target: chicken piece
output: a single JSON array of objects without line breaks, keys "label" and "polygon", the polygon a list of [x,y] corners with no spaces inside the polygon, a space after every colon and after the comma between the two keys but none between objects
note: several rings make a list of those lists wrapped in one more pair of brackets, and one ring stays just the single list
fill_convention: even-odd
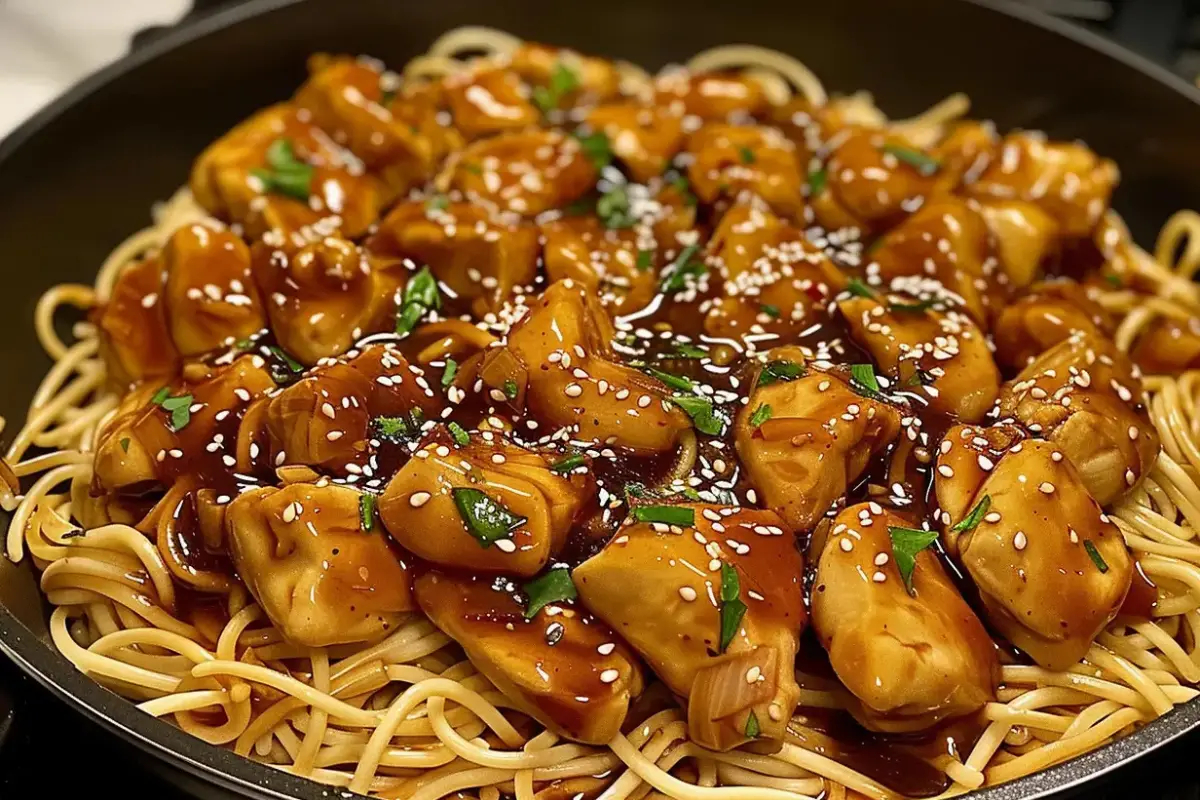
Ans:
[{"label": "chicken piece", "polygon": [[558,459],[523,449],[502,436],[489,432],[472,434],[465,444],[458,444],[448,436],[439,434],[427,441],[389,483],[379,503],[381,517],[395,541],[424,560],[446,567],[523,576],[535,576],[563,546],[574,520],[595,489],[587,475],[561,475],[550,468]]},{"label": "chicken piece", "polygon": [[165,278],[161,257],[155,256],[128,265],[118,274],[108,300],[92,309],[88,317],[98,329],[100,353],[105,363],[110,383],[122,390],[141,380],[166,379],[178,373],[181,360],[172,340],[162,296]]},{"label": "chicken piece", "polygon": [[378,230],[367,242],[367,251],[387,256],[409,259],[416,264],[428,265],[438,280],[446,286],[464,311],[480,317],[499,310],[511,297],[514,289],[531,283],[536,275],[539,251],[538,230],[532,223],[500,219],[475,203],[449,201],[443,205],[429,200],[404,202],[396,206],[382,221]]},{"label": "chicken piece", "polygon": [[916,552],[909,590],[897,562],[913,563],[909,548],[895,554],[889,528],[913,528],[910,522],[872,502],[847,508],[838,515],[821,553],[812,593],[812,624],[841,682],[859,701],[850,708],[856,719],[869,729],[888,732],[924,730],[947,718],[969,715],[994,698],[1000,669],[993,642],[940,563],[935,552],[929,547]]},{"label": "chicken piece", "polygon": [[1041,276],[1043,265],[1059,253],[1059,224],[1036,204],[1017,200],[997,200],[979,204],[979,210],[993,238],[1007,284],[1011,289],[1019,291],[1026,288]]},{"label": "chicken piece", "polygon": [[562,94],[560,105],[564,107],[578,105],[580,101],[589,102],[601,101],[618,94],[620,87],[620,76],[613,63],[603,59],[579,54],[571,50],[530,42],[524,42],[511,53],[509,67],[531,85],[550,88],[564,83],[571,87]]},{"label": "chicken piece", "polygon": [[249,235],[256,238],[274,229],[288,234],[324,220],[325,227],[336,228],[349,239],[365,233],[394,194],[378,177],[363,172],[359,159],[337,144],[315,124],[304,120],[308,113],[287,102],[264,109],[238,125],[207,148],[194,163],[189,185],[198,203],[216,217],[242,224]]},{"label": "chicken piece", "polygon": [[168,487],[184,474],[192,475],[207,485],[228,485],[234,460],[230,449],[237,438],[238,424],[253,401],[276,387],[261,357],[245,355],[226,366],[191,365],[181,377],[164,386],[146,383],[127,394],[113,416],[99,434],[94,464],[94,487],[97,491],[136,494],[153,487]]},{"label": "chicken piece", "polygon": [[[445,125],[438,119],[444,117],[445,89],[440,82],[402,84],[386,104],[394,120],[409,127],[412,132],[426,143],[433,163],[440,164],[449,154],[462,149],[466,145],[462,134],[451,125]],[[381,100],[387,100],[386,94]]]},{"label": "chicken piece", "polygon": [[272,332],[280,347],[307,366],[343,354],[366,334],[390,328],[396,309],[396,293],[407,272],[396,260],[376,256],[346,240],[330,236],[297,249],[287,246],[274,248],[262,242],[254,245],[252,267],[254,281],[264,298]]},{"label": "chicken piece", "polygon": [[824,318],[824,308],[836,293],[846,285],[846,277],[821,250],[808,242],[802,231],[772,214],[747,204],[739,204],[730,209],[723,215],[710,243],[710,250],[720,270],[724,296],[715,299],[705,317],[705,330],[711,337],[740,338],[748,335],[775,334],[780,341],[793,341],[816,320]]},{"label": "chicken piece", "polygon": [[993,333],[997,360],[1008,368],[1021,369],[1037,356],[1077,332],[1109,336],[1114,330],[1111,315],[1089,296],[1087,289],[1072,280],[1056,280],[1038,283],[1031,287],[1030,291],[1002,309],[996,320]]},{"label": "chicken piece", "polygon": [[414,588],[417,601],[430,620],[462,647],[473,664],[520,709],[560,735],[585,744],[604,745],[620,732],[632,699],[641,694],[644,685],[642,671],[635,657],[610,629],[578,605],[555,600],[527,618],[527,604],[517,601],[511,581],[429,572],[418,577]]},{"label": "chicken piece", "polygon": [[646,106],[630,102],[623,102],[598,106],[588,113],[586,121],[592,129],[605,135],[614,156],[622,162],[635,182],[646,183],[662,174],[670,162],[683,146],[684,134],[680,117],[659,106]]},{"label": "chicken piece", "polygon": [[804,205],[800,190],[805,181],[796,158],[795,147],[778,129],[758,126],[741,126],[713,123],[704,126],[688,137],[685,149],[692,159],[688,167],[688,174],[692,187],[701,201],[710,204],[722,199],[732,200],[744,194],[759,197],[781,216],[798,220]]},{"label": "chicken piece", "polygon": [[939,188],[949,191],[957,189],[961,183],[973,181],[989,164],[997,151],[1000,141],[993,123],[988,121],[960,120],[952,125],[944,137],[931,148],[930,153],[939,162],[938,177]]},{"label": "chicken piece", "polygon": [[310,78],[295,94],[296,106],[309,114],[312,122],[329,134],[335,141],[343,144],[360,159],[367,170],[381,176],[393,194],[402,194],[432,176],[436,148],[406,121],[395,117],[385,104],[385,84],[398,82],[398,76],[385,77],[377,62],[343,56],[337,57],[319,54],[309,58]]},{"label": "chicken piece", "polygon": [[364,494],[345,486],[296,483],[280,488],[257,488],[240,494],[226,509],[226,523],[231,554],[239,575],[277,629],[293,644],[315,647],[378,640],[402,621],[407,612],[414,610],[410,569],[402,554],[374,527],[378,524],[362,510]]},{"label": "chicken piece", "polygon": [[1120,532],[1089,494],[1080,474],[1053,442],[1020,439],[1022,434],[1009,425],[987,429],[957,425],[946,434],[938,460],[936,494],[942,513],[943,541],[950,556],[959,562],[976,585],[986,615],[992,626],[1046,669],[1065,670],[1080,661],[1093,639],[1119,611],[1130,586],[1134,566]]},{"label": "chicken piece", "polygon": [[937,311],[909,297],[892,294],[879,294],[874,297],[850,296],[838,303],[855,342],[865,349],[883,372],[897,381],[902,390],[924,398],[931,410],[969,422],[979,422],[992,407],[1000,390],[1001,377],[984,336],[967,315],[955,310]]},{"label": "chicken piece", "polygon": [[766,110],[770,106],[760,83],[752,78],[738,74],[710,73],[691,73],[680,69],[670,71],[658,76],[655,83],[656,105],[664,106],[676,116],[695,116],[705,121],[729,121],[746,120]]},{"label": "chicken piece", "polygon": [[577,138],[555,131],[536,130],[506,133],[471,145],[462,151],[452,173],[452,186],[462,191],[470,200],[485,202],[500,210],[512,211],[530,218],[547,210],[568,205],[592,189],[597,179],[596,168],[584,152]]},{"label": "chicken piece", "polygon": [[1006,136],[995,155],[974,181],[966,183],[967,192],[978,199],[1023,200],[1037,204],[1060,225],[1065,237],[1084,237],[1090,234],[1108,208],[1111,194],[1119,179],[1119,172],[1114,162],[1099,157],[1084,145],[1076,142],[1054,142],[1035,132],[1019,132]]},{"label": "chicken piece", "polygon": [[963,200],[952,197],[944,197],[925,204],[909,218],[878,240],[871,255],[879,267],[878,274],[892,291],[906,292],[915,296],[931,296],[963,307],[982,328],[986,329],[993,313],[1004,304],[997,278],[997,265],[990,253],[987,229],[982,217]]},{"label": "chicken piece", "polygon": [[1185,321],[1168,318],[1159,318],[1149,323],[1138,335],[1130,354],[1133,360],[1144,372],[1154,375],[1177,375],[1182,372],[1200,367],[1200,319],[1192,317]]},{"label": "chicken piece", "polygon": [[302,379],[272,398],[265,415],[274,466],[307,465],[342,475],[368,474],[379,467],[371,466],[377,450],[370,440],[389,442],[384,430],[390,427],[405,428],[409,419],[414,421],[413,428],[419,428],[422,421],[439,417],[442,405],[442,396],[433,391],[422,369],[410,364],[391,343],[368,346],[310,372]]},{"label": "chicken piece", "polygon": [[529,91],[515,72],[501,69],[485,69],[478,71],[470,71],[448,77],[442,81],[442,92],[453,119],[455,128],[469,141],[492,135],[521,130],[536,125],[541,115],[529,99]]},{"label": "chicken piece", "polygon": [[216,230],[198,223],[178,229],[168,240],[161,255],[165,276],[163,300],[173,342],[179,353],[185,357],[202,355],[257,333],[266,327],[266,314],[251,276],[250,250],[238,236],[226,230]]},{"label": "chicken piece", "polygon": [[568,428],[572,437],[623,447],[643,456],[674,449],[682,432],[691,427],[690,419],[676,404],[667,402],[668,392],[661,382],[630,367],[617,363],[610,345],[615,335],[612,323],[595,298],[580,285],[568,280],[553,283],[530,307],[530,312],[510,331],[506,346],[487,350],[478,373],[496,402],[511,401],[515,407],[527,409],[537,420],[553,428]]},{"label": "chicken piece", "polygon": [[[856,392],[853,383],[840,371],[805,370],[802,357],[795,348],[776,348],[756,380],[748,403],[742,410],[735,423],[736,449],[761,503],[775,511],[798,533],[810,530],[866,468],[871,458],[889,445],[900,432],[901,408]],[[779,369],[771,364],[788,364],[792,369]]]},{"label": "chicken piece", "polygon": [[854,123],[852,115],[847,113],[846,104],[836,98],[821,106],[815,106],[803,95],[797,94],[781,105],[773,105],[768,112],[768,120],[780,130],[796,146],[797,160],[806,173],[812,160],[835,134]]},{"label": "chicken piece", "polygon": [[1150,421],[1140,379],[1132,362],[1105,337],[1075,333],[1035,359],[1017,377],[1003,386],[999,404],[1001,416],[1011,417],[1059,447],[1076,468],[1093,499],[1104,507],[1114,502],[1132,488],[1150,471],[1158,456],[1160,443],[1156,430]]},{"label": "chicken piece", "polygon": [[821,176],[809,199],[818,221],[829,230],[852,226],[871,231],[888,227],[906,216],[914,204],[933,194],[938,180],[939,161],[900,137],[856,126],[845,129],[834,141],[835,146],[821,170]]},{"label": "chicken piece", "polygon": [[543,223],[540,228],[545,241],[544,256],[547,277],[552,281],[570,279],[587,288],[612,315],[630,314],[643,308],[657,295],[659,287],[658,267],[663,259],[659,257],[659,251],[639,248],[642,237],[633,228],[617,230],[607,229],[597,217],[589,216],[567,217]]},{"label": "chicken piece", "polygon": [[573,577],[581,602],[631,644],[672,692],[687,699],[689,737],[700,746],[724,752],[756,738],[765,739],[762,749],[777,748],[800,695],[793,671],[799,636],[807,621],[802,596],[803,561],[792,534],[775,514],[763,510],[698,504],[637,507],[602,551],[574,569]]}]

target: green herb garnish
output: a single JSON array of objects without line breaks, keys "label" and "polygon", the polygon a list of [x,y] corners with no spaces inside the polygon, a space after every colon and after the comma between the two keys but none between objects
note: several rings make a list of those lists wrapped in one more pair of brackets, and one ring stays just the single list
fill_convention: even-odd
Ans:
[{"label": "green herb garnish", "polygon": [[453,440],[460,447],[468,445],[470,441],[469,433],[460,425],[456,422],[450,422],[447,426]]},{"label": "green herb garnish", "polygon": [[273,141],[268,147],[266,153],[266,161],[269,169],[257,168],[250,171],[261,182],[267,192],[289,196],[306,202],[310,194],[314,168],[310,165],[297,159],[290,139],[282,137]]},{"label": "green herb garnish", "polygon": [[746,146],[739,147],[739,158],[743,164],[754,164],[756,160],[755,154],[751,148]]},{"label": "green herb garnish", "polygon": [[907,590],[912,593],[912,577],[915,566],[915,560],[918,553],[932,545],[938,538],[937,532],[909,528],[889,526],[888,530],[891,541],[894,560]]},{"label": "green herb garnish", "polygon": [[453,500],[469,533],[477,539],[481,547],[488,548],[494,542],[501,539],[510,539],[513,532],[528,520],[515,514],[503,505],[478,489],[466,487],[452,489]]},{"label": "green herb garnish", "polygon": [[122,449],[126,453],[128,453],[129,447],[131,442],[130,438],[126,437],[120,440],[119,443]]},{"label": "green herb garnish", "polygon": [[651,268],[653,264],[653,259],[654,251],[650,250],[643,250],[639,249],[636,258],[636,267],[640,270],[646,270]]},{"label": "green herb garnish", "polygon": [[559,473],[568,473],[581,466],[587,463],[586,458],[581,453],[572,453],[553,463],[550,467],[551,471]]},{"label": "green herb garnish", "polygon": [[427,214],[445,210],[449,205],[449,198],[443,194],[435,194],[430,196],[426,199],[425,206]]},{"label": "green herb garnish", "polygon": [[860,297],[871,299],[875,299],[875,294],[864,282],[857,278],[851,278],[848,283],[847,290],[853,295]]},{"label": "green herb garnish", "polygon": [[548,85],[535,87],[532,94],[532,99],[542,112],[547,114],[558,108],[564,97],[580,86],[580,80],[576,73],[561,62],[558,62],[551,74]]},{"label": "green herb garnish", "polygon": [[625,185],[614,185],[596,201],[596,214],[608,229],[622,229],[632,227],[636,220],[632,214],[628,194]]},{"label": "green herb garnish", "polygon": [[777,306],[769,304],[760,304],[760,311],[773,319],[779,319],[781,312]]},{"label": "green herb garnish", "polygon": [[681,250],[670,266],[662,284],[661,290],[665,293],[671,293],[679,291],[685,288],[686,282],[685,278],[689,275],[699,276],[707,273],[707,268],[703,261],[694,260],[694,257],[699,250],[699,244],[691,244]]},{"label": "green herb garnish", "polygon": [[814,197],[820,194],[825,188],[827,181],[827,174],[826,169],[822,168],[809,173],[808,178],[809,196]]},{"label": "green herb garnish", "polygon": [[744,733],[747,738],[753,739],[758,738],[761,734],[761,729],[759,721],[753,709],[749,713],[745,726]]},{"label": "green herb garnish", "polygon": [[785,360],[775,360],[767,363],[760,372],[757,383],[758,387],[780,382],[792,381],[804,375],[804,367],[794,362]]},{"label": "green herb garnish", "polygon": [[152,399],[152,403],[170,414],[170,427],[173,432],[177,432],[183,429],[190,421],[190,408],[193,403],[193,395],[189,394],[177,396],[170,396],[168,387],[161,387]]},{"label": "green herb garnish", "polygon": [[976,505],[971,510],[966,517],[951,527],[951,531],[955,532],[966,533],[975,529],[980,523],[989,510],[991,503],[990,495],[984,495]]},{"label": "green herb garnish", "polygon": [[692,420],[694,426],[699,432],[718,437],[723,431],[727,422],[716,410],[712,400],[708,398],[695,395],[671,396],[670,400],[681,408]]},{"label": "green herb garnish", "polygon": [[757,428],[766,421],[772,417],[773,413],[772,407],[768,404],[763,403],[758,406],[752,414],[748,422],[752,428]]},{"label": "green herb garnish", "polygon": [[719,652],[724,653],[737,633],[748,607],[740,598],[740,582],[736,569],[730,564],[723,562],[721,566],[720,609],[720,633]]},{"label": "green herb garnish", "polygon": [[602,131],[598,131],[585,135],[575,134],[582,150],[598,171],[612,163],[613,155],[608,137]]},{"label": "green herb garnish", "polygon": [[519,393],[518,385],[514,379],[509,378],[504,381],[503,386],[503,392],[507,398],[511,400],[516,399]]},{"label": "green herb garnish", "polygon": [[419,321],[430,311],[441,307],[441,300],[437,282],[427,265],[411,276],[404,288],[402,302],[396,316],[395,332],[400,335],[408,334],[414,329]]},{"label": "green herb garnish", "polygon": [[441,380],[441,384],[443,388],[447,388],[452,385],[458,370],[458,363],[452,358],[446,358],[443,373]]},{"label": "green herb garnish", "polygon": [[414,408],[407,417],[399,416],[380,416],[372,419],[371,426],[376,436],[393,443],[399,443],[416,436],[420,432],[424,419],[423,414],[419,408]]},{"label": "green herb garnish", "polygon": [[933,299],[926,299],[914,303],[898,302],[891,302],[888,310],[913,313],[922,313],[928,310],[940,301]]},{"label": "green herb garnish", "polygon": [[1101,573],[1106,573],[1109,569],[1109,567],[1091,540],[1084,540],[1084,548],[1090,558],[1094,564]]},{"label": "green herb garnish", "polygon": [[527,605],[524,616],[527,620],[533,618],[545,605],[577,599],[577,591],[567,567],[554,567],[540,577],[527,583],[522,587],[527,600]]},{"label": "green herb garnish", "polygon": [[849,367],[851,378],[851,383],[852,387],[856,384],[860,388],[875,394],[881,394],[881,390],[872,364],[854,364]]},{"label": "green herb garnish", "polygon": [[694,392],[696,387],[695,383],[687,377],[679,376],[651,367],[645,367],[644,371],[657,379],[672,389],[683,392]]},{"label": "green herb garnish", "polygon": [[298,376],[304,372],[304,367],[281,348],[276,346],[271,346],[267,349],[276,359],[268,363],[268,371],[272,379],[276,384],[285,385],[292,383]]},{"label": "green herb garnish", "polygon": [[679,343],[675,345],[675,351],[678,356],[682,358],[693,359],[702,359],[708,357],[709,354],[707,350],[698,346],[687,343]]},{"label": "green herb garnish", "polygon": [[[694,509],[688,507],[665,505],[656,505],[654,506],[637,506],[632,511],[632,516],[635,522],[646,523],[661,523],[686,528],[695,526]],[[627,486],[627,491],[631,488]]]},{"label": "green herb garnish", "polygon": [[678,174],[670,181],[669,185],[683,198],[685,205],[689,206],[693,206],[697,204],[697,198],[691,193],[689,181],[686,176],[682,174]]},{"label": "green herb garnish", "polygon": [[1123,283],[1119,275],[1111,273],[1105,273],[1103,276],[1106,281],[1114,288],[1123,288]]},{"label": "green herb garnish", "polygon": [[373,530],[374,526],[374,519],[377,499],[374,494],[366,493],[362,493],[359,499],[359,505],[360,527],[365,532],[369,532]]},{"label": "green herb garnish", "polygon": [[883,152],[893,155],[900,161],[914,168],[923,176],[929,176],[937,172],[941,165],[940,161],[918,150],[894,144],[886,144],[881,148]]}]

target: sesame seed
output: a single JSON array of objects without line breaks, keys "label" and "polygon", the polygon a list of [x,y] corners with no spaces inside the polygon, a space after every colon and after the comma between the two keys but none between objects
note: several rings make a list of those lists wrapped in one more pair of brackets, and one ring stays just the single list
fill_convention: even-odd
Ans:
[{"label": "sesame seed", "polygon": [[938,473],[943,476],[949,478],[953,477],[954,473],[953,469],[948,465],[943,464],[938,466]]},{"label": "sesame seed", "polygon": [[1001,514],[998,512],[991,512],[987,514],[983,518],[985,522],[994,523],[999,522],[1001,518]]},{"label": "sesame seed", "polygon": [[840,546],[843,551],[848,552],[852,551],[853,547],[853,542],[848,538],[842,538],[840,541]]},{"label": "sesame seed", "polygon": [[234,467],[236,464],[236,459],[232,456],[227,454],[222,457],[222,462],[228,467]]},{"label": "sesame seed", "polygon": [[606,684],[610,684],[616,681],[619,677],[619,671],[615,669],[606,669],[600,675],[600,680]]},{"label": "sesame seed", "polygon": [[993,461],[983,454],[980,454],[977,459],[979,467],[985,471],[989,471],[994,468],[995,465]]},{"label": "sesame seed", "polygon": [[282,518],[285,523],[291,523],[295,521],[297,514],[295,506],[295,503],[289,503],[284,509],[282,513]]},{"label": "sesame seed", "polygon": [[772,720],[777,722],[783,720],[783,712],[778,703],[771,703],[768,708],[768,715]]},{"label": "sesame seed", "polygon": [[875,571],[872,577],[872,580],[877,583],[883,583],[886,579],[886,575],[881,571]]},{"label": "sesame seed", "polygon": [[1039,491],[1045,494],[1051,494],[1056,490],[1053,484],[1049,482],[1043,482],[1039,486]]},{"label": "sesame seed", "polygon": [[695,589],[689,586],[681,586],[678,591],[682,599],[687,602],[692,602],[696,600],[697,596]]},{"label": "sesame seed", "polygon": [[1018,531],[1014,537],[1013,544],[1015,549],[1019,551],[1024,550],[1027,545],[1027,539],[1026,534],[1022,531]]},{"label": "sesame seed", "polygon": [[583,391],[581,386],[575,383],[572,383],[567,386],[564,391],[565,394],[570,397],[578,397],[582,395]]},{"label": "sesame seed", "polygon": [[431,498],[431,493],[424,491],[419,491],[410,495],[409,502],[411,507],[418,508],[427,503]]},{"label": "sesame seed", "polygon": [[322,413],[330,419],[334,419],[336,414],[335,409],[330,403],[326,402],[321,406]]},{"label": "sesame seed", "polygon": [[761,668],[756,665],[748,669],[745,675],[745,680],[747,684],[753,684],[757,682],[762,675]]},{"label": "sesame seed", "polygon": [[880,552],[876,556],[873,563],[877,566],[883,566],[887,564],[889,560],[889,557],[887,553]]}]

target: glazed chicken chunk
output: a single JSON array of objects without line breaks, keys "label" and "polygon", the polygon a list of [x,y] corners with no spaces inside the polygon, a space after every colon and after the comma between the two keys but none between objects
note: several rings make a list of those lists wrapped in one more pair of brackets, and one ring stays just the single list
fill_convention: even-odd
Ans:
[{"label": "glazed chicken chunk", "polygon": [[789,347],[771,351],[748,402],[735,420],[736,449],[760,502],[775,511],[797,532],[810,530],[864,470],[869,462],[895,439],[900,430],[901,410],[894,405],[857,393],[848,378],[838,371],[805,370],[801,355]]},{"label": "glazed chicken chunk", "polygon": [[589,191],[596,184],[597,170],[577,139],[556,131],[529,130],[506,133],[474,143],[462,151],[456,162],[451,179],[451,187],[461,191],[468,199],[485,203],[499,211],[509,211],[529,217],[570,204]]},{"label": "glazed chicken chunk", "polygon": [[996,319],[994,333],[997,360],[1008,368],[1021,369],[1036,357],[1077,332],[1100,335],[1110,335],[1113,330],[1112,318],[1090,295],[1086,288],[1071,280],[1056,280],[1037,283],[1030,287],[1029,292],[1004,308]]},{"label": "glazed chicken chunk", "polygon": [[366,334],[390,327],[396,311],[396,294],[408,271],[393,259],[378,257],[341,238],[330,236],[297,249],[287,246],[276,248],[259,241],[253,248],[253,277],[262,296],[272,332],[280,347],[304,365],[312,365],[324,358],[336,357],[350,350],[356,341]]},{"label": "glazed chicken chunk", "polygon": [[509,68],[531,85],[537,87],[551,87],[564,72],[570,75],[569,81],[574,86],[558,98],[561,105],[573,105],[607,99],[618,93],[620,86],[620,76],[613,63],[604,59],[579,53],[569,49],[531,42],[524,42],[514,50],[509,58]]},{"label": "glazed chicken chunk", "polygon": [[422,446],[388,485],[379,503],[381,518],[394,539],[407,550],[432,563],[448,567],[523,576],[535,576],[562,547],[576,517],[595,489],[589,480],[578,474],[563,475],[553,469],[556,459],[521,448],[500,435],[489,431],[472,435],[459,434],[460,440],[438,433]]},{"label": "glazed chicken chunk", "polygon": [[349,487],[298,483],[279,488],[257,488],[241,494],[227,507],[226,518],[230,548],[237,570],[272,622],[291,643],[316,647],[380,639],[414,609],[409,568],[399,553],[361,512],[363,494]]},{"label": "glazed chicken chunk", "polygon": [[566,279],[549,286],[524,317],[509,333],[505,347],[488,349],[478,371],[493,400],[526,409],[538,420],[552,427],[572,429],[574,438],[592,439],[643,454],[667,451],[675,448],[682,432],[691,428],[690,418],[676,405],[669,402],[666,387],[656,379],[615,361],[611,345],[615,332],[609,318],[594,297],[580,285]]},{"label": "glazed chicken chunk", "polygon": [[967,422],[977,422],[990,410],[999,392],[1001,377],[984,336],[967,315],[955,310],[936,311],[908,297],[889,294],[866,297],[854,295],[838,303],[854,340],[870,353],[875,363],[907,392],[925,397],[931,409]]},{"label": "glazed chicken chunk", "polygon": [[468,141],[511,131],[517,131],[536,125],[540,114],[530,100],[528,89],[514,72],[500,69],[483,69],[451,76],[442,83],[442,91],[456,129]]},{"label": "glazed chicken chunk", "polygon": [[892,732],[928,729],[943,719],[971,714],[993,698],[1000,668],[991,638],[946,573],[932,548],[913,549],[902,537],[895,546],[889,531],[901,528],[898,538],[916,533],[911,522],[872,502],[846,508],[834,519],[820,556],[812,594],[812,624],[841,682],[858,701],[851,709],[857,719],[869,729]]},{"label": "glazed chicken chunk", "polygon": [[1149,472],[1159,455],[1159,439],[1147,413],[1140,378],[1130,360],[1107,339],[1077,332],[1036,358],[1016,378],[1004,385],[1000,398],[1000,414],[1016,420],[1058,447],[1073,464],[1096,503],[1106,506],[1120,498]]},{"label": "glazed chicken chunk", "polygon": [[775,128],[709,124],[689,136],[685,149],[692,159],[688,168],[690,182],[700,200],[711,204],[721,199],[733,200],[743,193],[760,198],[779,215],[797,219],[803,206],[800,189],[804,182],[796,157],[794,144]]},{"label": "glazed chicken chunk", "polygon": [[706,121],[743,121],[765,110],[767,106],[766,96],[760,83],[755,79],[742,75],[718,73],[690,73],[685,70],[675,70],[660,75],[656,81],[656,104],[679,116],[694,116]]},{"label": "glazed chicken chunk", "polygon": [[1118,530],[1090,494],[1079,471],[1055,442],[1026,440],[1015,426],[988,427],[956,426],[945,435],[938,460],[936,487],[946,550],[963,567],[979,590],[981,603],[991,625],[1045,668],[1063,671],[1077,662],[1087,651],[1095,637],[1119,611],[1130,586],[1134,563]]},{"label": "glazed chicken chunk", "polygon": [[414,589],[420,608],[436,625],[461,645],[473,664],[520,709],[560,735],[585,744],[604,745],[620,731],[631,701],[641,693],[644,679],[638,661],[608,627],[576,604],[551,601],[531,615],[528,596],[524,605],[514,596],[516,588],[508,579],[468,578],[440,572],[428,572],[417,579]]},{"label": "glazed chicken chunk", "polygon": [[793,672],[799,634],[806,622],[801,587],[803,564],[792,534],[779,517],[768,511],[699,504],[637,507],[605,548],[573,571],[574,581],[582,602],[629,643],[676,695],[687,698],[689,735],[700,746],[724,751],[758,738],[778,743],[797,703],[799,692]]},{"label": "glazed chicken chunk", "polygon": [[614,315],[632,313],[646,306],[659,291],[659,278],[655,267],[661,260],[654,250],[639,246],[645,243],[644,238],[632,229],[613,230],[606,227],[598,218],[590,217],[566,217],[544,223],[541,228],[545,243],[543,255],[547,277],[553,281],[569,279],[585,287]]},{"label": "glazed chicken chunk", "polygon": [[614,156],[624,164],[635,182],[645,183],[662,174],[670,161],[683,147],[685,137],[680,117],[661,107],[624,102],[598,106],[589,111],[586,120],[592,130],[604,135]]}]

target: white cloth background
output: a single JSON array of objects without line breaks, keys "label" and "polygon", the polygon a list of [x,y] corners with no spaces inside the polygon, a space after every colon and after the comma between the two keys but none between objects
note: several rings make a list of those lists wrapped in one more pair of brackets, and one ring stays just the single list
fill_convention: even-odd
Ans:
[{"label": "white cloth background", "polygon": [[190,7],[188,0],[0,0],[0,139],[31,114],[84,76],[127,52],[131,37],[138,30],[155,25],[169,24],[179,19]]}]

